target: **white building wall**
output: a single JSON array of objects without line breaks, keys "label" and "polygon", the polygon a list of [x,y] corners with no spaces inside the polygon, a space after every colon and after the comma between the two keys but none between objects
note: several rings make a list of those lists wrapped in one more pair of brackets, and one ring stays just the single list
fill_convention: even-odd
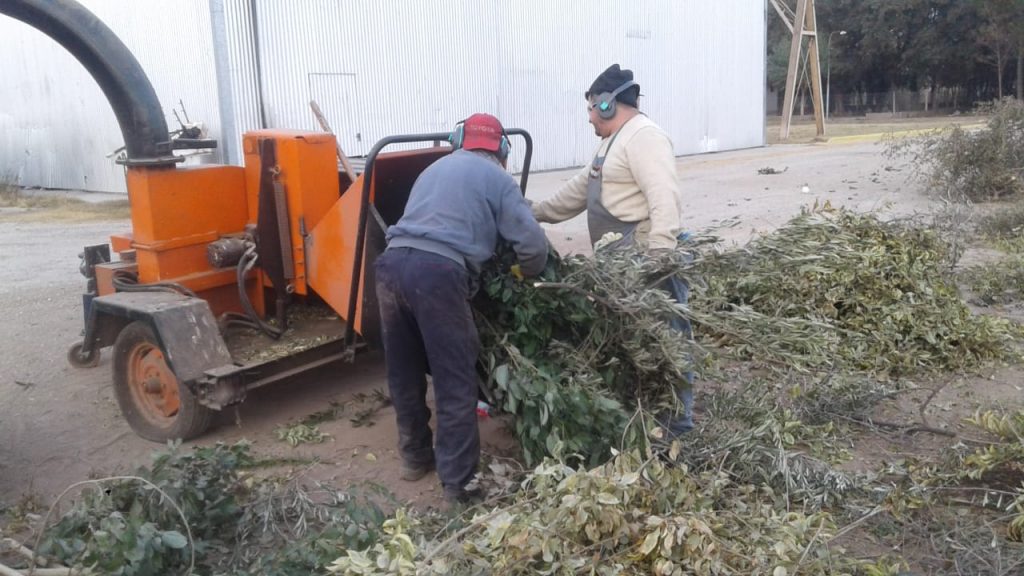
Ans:
[{"label": "white building wall", "polygon": [[[495,113],[505,125],[526,128],[535,138],[534,169],[549,169],[586,164],[596,142],[586,114],[583,93],[597,75],[614,61],[633,70],[644,94],[640,107],[671,134],[678,155],[757,146],[764,144],[765,13],[763,0],[700,1],[696,0],[623,0],[482,2],[475,0],[450,0],[439,2],[402,2],[306,0],[301,11],[275,0],[256,0],[264,85],[263,95],[270,125],[315,129],[308,105],[310,98],[318,100],[348,154],[364,154],[379,139],[390,134],[444,131],[476,110]],[[518,154],[511,164],[518,169]]]},{"label": "white building wall", "polygon": [[[97,84],[79,62],[61,46],[36,29],[5,16],[0,16],[0,135],[0,174],[14,175],[22,185],[124,192],[123,168],[105,156],[124,144],[114,113]],[[124,0],[82,0],[83,4],[105,22],[132,52],[148,75],[166,112],[169,129],[178,127],[171,109],[183,103],[191,121],[203,120],[212,135],[220,132],[207,0],[146,0],[144,10],[137,3]]]},{"label": "white building wall", "polygon": [[[182,99],[192,120],[204,120],[214,138],[231,137],[237,151],[241,132],[262,126],[319,130],[307,103],[316,98],[349,155],[365,154],[379,138],[392,134],[448,131],[454,123],[479,110],[496,114],[506,125],[526,128],[535,138],[533,169],[551,169],[586,164],[597,141],[588,123],[582,94],[601,70],[615,61],[634,71],[642,89],[641,109],[670,133],[679,155],[764,145],[765,8],[763,0],[587,0],[519,0],[512,2],[469,0],[301,0],[146,0],[145,5],[127,0],[87,0],[83,1],[121,37],[149,75],[174,129],[170,108]],[[0,16],[0,72],[7,80],[0,84],[0,173],[15,171],[25,185],[124,191],[122,170],[104,155],[123,143],[114,116],[100,91],[82,67],[58,45],[24,24]],[[222,109],[232,110],[236,134],[221,135],[209,2],[223,7],[230,99]],[[514,146],[512,168],[521,164],[522,146]],[[219,153],[202,161],[220,161]]]}]

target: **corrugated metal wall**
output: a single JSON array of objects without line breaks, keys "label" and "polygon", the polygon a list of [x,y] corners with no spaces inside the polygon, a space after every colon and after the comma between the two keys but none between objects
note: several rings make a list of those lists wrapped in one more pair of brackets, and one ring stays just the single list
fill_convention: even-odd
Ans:
[{"label": "corrugated metal wall", "polygon": [[448,131],[454,123],[476,109],[495,111],[498,99],[498,78],[502,71],[495,44],[500,39],[498,2],[398,2],[309,0],[298,11],[290,4],[268,0],[256,0],[265,106],[269,125],[318,129],[308,103],[311,98],[317,100],[336,133],[344,150],[351,155],[365,154],[379,138],[392,134]]},{"label": "corrugated metal wall", "polygon": [[363,154],[379,139],[389,134],[444,131],[476,110],[494,113],[507,125],[527,128],[535,139],[534,169],[549,169],[586,164],[597,141],[588,123],[582,94],[597,75],[613,61],[633,69],[642,88],[641,108],[672,135],[678,155],[763,145],[766,11],[762,0],[732,0],[725,2],[662,0],[555,2],[549,0],[401,2],[309,0],[300,9],[274,0],[255,0],[268,122],[273,126],[316,128],[308,107],[309,98],[318,99],[347,153]]},{"label": "corrugated metal wall", "polygon": [[[588,161],[596,140],[587,120],[582,94],[597,74],[614,61],[634,70],[642,89],[641,108],[672,135],[678,155],[763,145],[766,12],[763,0],[694,1],[690,0],[591,0],[587,2],[443,0],[439,1],[317,0],[147,0],[145,10],[126,0],[89,0],[84,2],[122,38],[147,71],[165,108],[183,99],[193,120],[205,120],[213,137],[221,137],[209,2],[223,7],[227,61],[231,100],[227,106],[238,134],[227,135],[238,147],[241,132],[262,126],[318,130],[308,102],[317,99],[350,156],[364,154],[379,138],[397,133],[442,132],[475,111],[494,112],[506,125],[527,128],[535,139],[534,170],[581,165]],[[16,169],[25,184],[123,191],[122,170],[101,156],[122,143],[113,114],[89,75],[59,46],[25,25],[0,17],[0,52],[23,51],[25,56],[0,60],[0,71],[8,78],[0,87],[0,171]],[[520,166],[522,146],[514,147],[512,168]]]},{"label": "corrugated metal wall", "polygon": [[523,0],[504,4],[504,62],[499,113],[511,123],[525,124],[537,140],[538,168],[586,164],[596,143],[585,112],[583,93],[606,66],[616,62],[633,70],[642,92],[640,108],[670,133],[679,155],[758,146],[764,144],[765,11],[761,0],[733,0],[722,2],[663,0],[593,0],[584,4]]},{"label": "corrugated metal wall", "polygon": [[[125,192],[123,168],[104,156],[124,144],[113,110],[92,77],[63,47],[32,27],[0,15],[0,119],[0,174],[14,174],[23,185]],[[144,9],[123,0],[80,0],[118,35],[147,72],[167,115],[169,129],[179,127],[171,111],[182,102],[191,121],[203,121],[213,136],[220,133],[208,0],[146,0]],[[196,158],[189,162],[219,160],[217,154],[205,159]]]}]

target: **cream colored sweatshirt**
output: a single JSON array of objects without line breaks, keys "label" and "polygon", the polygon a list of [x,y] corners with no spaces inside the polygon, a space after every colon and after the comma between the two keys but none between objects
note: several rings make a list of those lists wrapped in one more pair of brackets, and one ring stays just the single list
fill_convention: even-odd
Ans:
[{"label": "cream colored sweatshirt", "polygon": [[[667,134],[646,116],[638,114],[623,126],[607,155],[603,168],[602,204],[615,217],[626,222],[637,222],[636,239],[639,246],[653,249],[676,248],[676,235],[681,231],[681,215],[682,201],[672,144]],[[539,222],[558,223],[569,219],[585,211],[587,202],[587,183],[591,167],[589,162],[550,199],[532,205],[533,214]],[[605,154],[611,137],[602,140],[597,149],[597,155]]]}]

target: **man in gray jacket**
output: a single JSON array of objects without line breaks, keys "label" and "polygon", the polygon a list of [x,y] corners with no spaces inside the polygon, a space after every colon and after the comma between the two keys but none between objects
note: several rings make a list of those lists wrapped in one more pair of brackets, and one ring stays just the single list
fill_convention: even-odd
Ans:
[{"label": "man in gray jacket", "polygon": [[[455,151],[428,167],[415,182],[401,220],[387,231],[388,249],[376,262],[376,290],[380,308],[389,390],[396,412],[402,462],[401,479],[415,482],[436,467],[447,501],[462,502],[473,496],[466,489],[478,466],[480,446],[476,412],[478,379],[476,367],[480,344],[469,301],[481,267],[494,253],[499,237],[513,244],[523,275],[534,276],[543,271],[547,258],[548,243],[514,179],[504,169],[510,145],[499,120],[486,114],[475,114],[458,125],[451,138]],[[426,373],[431,372],[438,420],[436,444],[428,423],[431,415],[426,403]]]}]

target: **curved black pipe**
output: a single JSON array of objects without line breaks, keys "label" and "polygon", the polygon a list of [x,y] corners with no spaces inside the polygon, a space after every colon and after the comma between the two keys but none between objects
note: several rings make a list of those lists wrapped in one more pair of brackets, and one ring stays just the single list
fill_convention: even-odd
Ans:
[{"label": "curved black pipe", "polygon": [[45,33],[66,48],[89,72],[98,83],[113,108],[125,141],[128,165],[169,165],[182,160],[171,153],[172,147],[164,114],[152,85],[136,59],[115,34],[91,12],[74,0],[0,0],[0,12],[25,23]]}]

